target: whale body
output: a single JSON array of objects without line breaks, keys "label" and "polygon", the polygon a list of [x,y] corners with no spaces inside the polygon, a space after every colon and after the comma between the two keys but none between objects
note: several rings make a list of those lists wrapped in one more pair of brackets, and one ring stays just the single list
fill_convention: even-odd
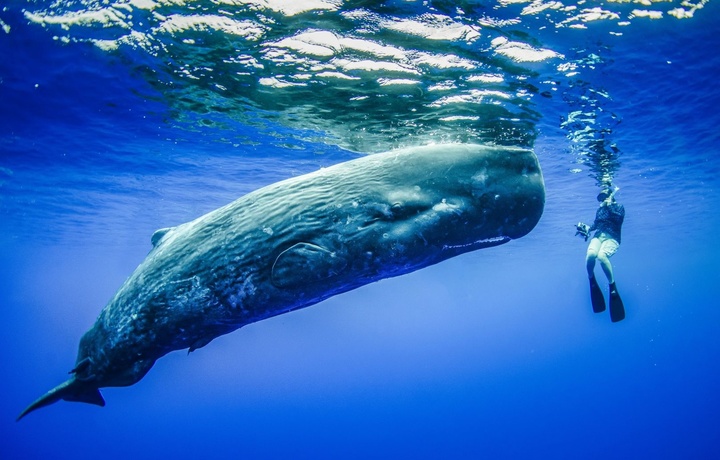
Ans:
[{"label": "whale body", "polygon": [[171,228],[159,230],[151,237],[152,250],[105,307],[90,330],[81,339],[76,363],[70,378],[38,399],[21,413],[18,420],[35,409],[63,400],[105,405],[99,387],[134,385],[148,372],[157,359],[174,350],[200,348],[217,337],[254,322],[305,307],[375,281],[408,273],[470,251],[498,245],[528,234],[541,219],[546,193],[537,157],[528,149],[466,144],[451,144],[411,148],[367,156],[263,187],[193,221]]}]

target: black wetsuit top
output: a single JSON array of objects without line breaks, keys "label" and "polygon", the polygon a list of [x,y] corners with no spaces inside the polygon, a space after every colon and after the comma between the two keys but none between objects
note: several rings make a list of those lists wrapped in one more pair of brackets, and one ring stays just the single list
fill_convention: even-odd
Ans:
[{"label": "black wetsuit top", "polygon": [[608,205],[603,205],[598,208],[595,219],[590,231],[596,230],[594,237],[598,237],[600,233],[604,233],[616,240],[619,244],[621,241],[621,229],[625,215],[625,210],[623,205],[614,202]]}]

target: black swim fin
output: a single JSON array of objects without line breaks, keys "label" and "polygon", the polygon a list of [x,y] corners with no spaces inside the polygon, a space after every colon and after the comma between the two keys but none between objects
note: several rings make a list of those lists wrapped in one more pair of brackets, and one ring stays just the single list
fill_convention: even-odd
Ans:
[{"label": "black swim fin", "polygon": [[609,301],[611,322],[619,322],[625,318],[625,311],[623,302],[617,290],[615,283],[610,284],[610,299]]},{"label": "black swim fin", "polygon": [[596,280],[594,276],[590,278],[590,290],[592,306],[594,313],[600,313],[605,311],[606,307],[605,300],[601,289]]}]

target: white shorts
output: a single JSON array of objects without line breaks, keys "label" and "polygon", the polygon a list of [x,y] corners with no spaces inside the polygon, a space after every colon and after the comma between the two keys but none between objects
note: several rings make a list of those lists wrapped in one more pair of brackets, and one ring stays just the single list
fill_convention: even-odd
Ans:
[{"label": "white shorts", "polygon": [[615,239],[610,237],[604,233],[602,233],[597,236],[592,238],[588,247],[588,255],[603,255],[608,258],[615,254],[619,247],[619,243]]}]

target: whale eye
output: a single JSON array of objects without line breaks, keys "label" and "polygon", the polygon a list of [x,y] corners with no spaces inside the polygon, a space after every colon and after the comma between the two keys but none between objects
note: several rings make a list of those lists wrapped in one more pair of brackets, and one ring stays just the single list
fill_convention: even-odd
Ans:
[{"label": "whale eye", "polygon": [[426,203],[418,201],[410,201],[408,202],[396,202],[391,205],[390,208],[394,219],[407,219],[416,216],[430,208],[430,206]]},{"label": "whale eye", "polygon": [[378,203],[370,204],[366,206],[368,217],[367,223],[360,228],[364,228],[374,222],[381,221],[397,221],[412,218],[432,207],[429,204],[415,200],[416,201],[397,201],[389,203]]}]

